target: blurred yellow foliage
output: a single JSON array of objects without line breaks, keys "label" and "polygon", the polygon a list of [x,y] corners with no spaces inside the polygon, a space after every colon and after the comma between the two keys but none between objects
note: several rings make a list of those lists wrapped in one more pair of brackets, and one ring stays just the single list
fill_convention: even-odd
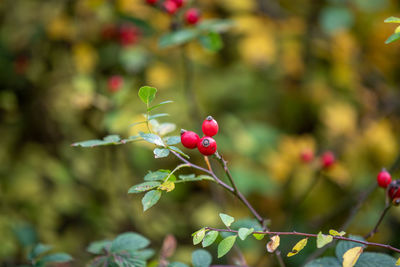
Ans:
[{"label": "blurred yellow foliage", "polygon": [[73,46],[73,53],[75,64],[76,67],[78,72],[84,74],[92,72],[97,62],[98,58],[97,51],[88,43],[79,43]]},{"label": "blurred yellow foliage", "polygon": [[70,18],[65,15],[60,15],[53,18],[47,26],[47,31],[51,39],[60,40],[71,40],[75,38],[76,32],[75,28]]},{"label": "blurred yellow foliage", "polygon": [[357,123],[357,115],[356,111],[353,106],[348,103],[339,101],[336,101],[325,105],[321,113],[321,120],[325,125],[326,129],[325,130],[326,135],[330,137],[349,136],[353,135],[356,129]]},{"label": "blurred yellow foliage", "polygon": [[171,79],[174,75],[174,74],[169,66],[163,63],[159,62],[157,62],[149,67],[146,72],[147,84],[155,87],[162,90],[163,89],[168,88],[171,84]]}]

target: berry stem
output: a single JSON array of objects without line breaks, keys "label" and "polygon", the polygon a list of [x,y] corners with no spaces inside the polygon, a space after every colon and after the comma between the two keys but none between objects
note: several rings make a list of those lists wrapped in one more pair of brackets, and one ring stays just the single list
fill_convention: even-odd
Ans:
[{"label": "berry stem", "polygon": [[[333,239],[346,241],[358,243],[367,246],[372,246],[385,248],[394,251],[398,253],[400,253],[400,249],[394,247],[386,244],[365,241],[339,236],[332,236]],[[294,231],[292,232],[286,232],[264,231],[254,231],[253,234],[277,235],[290,235],[297,236],[312,237],[317,238],[318,234],[314,234],[299,232]],[[211,230],[221,232],[228,232],[238,234],[238,230],[222,229],[215,228],[209,227],[205,227],[206,230]]]},{"label": "berry stem", "polygon": [[378,232],[378,228],[381,223],[387,212],[392,206],[389,202],[385,207],[381,214],[379,219],[374,228],[368,234],[363,237],[366,239],[367,239],[371,237],[376,233]]}]

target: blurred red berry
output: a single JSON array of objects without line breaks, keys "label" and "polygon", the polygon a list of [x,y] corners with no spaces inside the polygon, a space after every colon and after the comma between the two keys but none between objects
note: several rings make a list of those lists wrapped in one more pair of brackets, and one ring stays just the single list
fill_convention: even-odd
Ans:
[{"label": "blurred red berry", "polygon": [[321,157],[321,161],[323,169],[324,168],[328,168],[332,166],[335,162],[335,155],[330,151],[326,151]]},{"label": "blurred red berry", "polygon": [[200,17],[200,13],[198,9],[194,8],[191,8],[187,10],[184,15],[186,23],[192,25],[194,25],[199,21]]},{"label": "blurred red berry", "polygon": [[197,146],[200,153],[206,156],[212,155],[216,152],[217,148],[217,146],[216,141],[212,138],[207,136],[202,138],[201,138],[198,143]]},{"label": "blurred red berry", "polygon": [[193,131],[189,131],[181,130],[181,142],[183,146],[187,148],[192,149],[196,148],[198,143],[200,139],[198,135],[194,132]]},{"label": "blurred red berry", "polygon": [[392,182],[388,185],[388,195],[391,200],[398,198],[400,198],[400,180],[396,180]]},{"label": "blurred red berry", "polygon": [[173,3],[174,1],[177,7],[178,8],[182,7],[184,3],[184,0],[173,0]]},{"label": "blurred red berry", "polygon": [[17,74],[24,74],[28,68],[29,64],[29,60],[28,57],[24,56],[19,56],[14,62],[14,69]]},{"label": "blurred red berry", "polygon": [[174,2],[176,1],[170,0],[166,0],[163,4],[163,6],[166,12],[172,15],[173,14],[178,10],[178,7],[176,3]]},{"label": "blurred red berry", "polygon": [[113,75],[115,76],[111,76],[108,81],[108,90],[113,93],[119,91],[122,87],[123,83],[123,79],[122,77],[118,75]]},{"label": "blurred red berry", "polygon": [[390,173],[383,169],[377,176],[377,182],[380,187],[385,188],[390,184],[392,180],[391,177]]},{"label": "blurred red berry", "polygon": [[218,128],[219,130],[218,124],[215,119],[214,120],[212,116],[208,116],[203,122],[202,126],[202,130],[204,134],[204,135],[212,137],[218,133]]},{"label": "blurred red berry", "polygon": [[128,24],[124,24],[123,26],[122,24],[119,30],[119,38],[121,45],[126,46],[134,44],[138,41],[140,36],[140,32],[138,28],[132,25]]},{"label": "blurred red berry", "polygon": [[147,4],[154,5],[159,1],[157,0],[146,0]]},{"label": "blurred red berry", "polygon": [[314,158],[314,154],[312,150],[310,149],[305,149],[301,152],[300,156],[301,160],[305,163],[307,163],[311,162]]}]

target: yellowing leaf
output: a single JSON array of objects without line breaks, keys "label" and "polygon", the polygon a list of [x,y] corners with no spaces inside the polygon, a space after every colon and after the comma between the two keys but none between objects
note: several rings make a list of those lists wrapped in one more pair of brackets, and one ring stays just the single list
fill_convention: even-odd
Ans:
[{"label": "yellowing leaf", "polygon": [[333,236],[342,236],[346,234],[344,231],[339,232],[335,230],[331,229],[330,231],[329,229],[329,234]]},{"label": "yellowing leaf", "polygon": [[266,247],[268,252],[272,253],[273,252],[279,247],[280,243],[280,239],[279,235],[276,235],[270,238],[272,239],[267,243]]},{"label": "yellowing leaf", "polygon": [[200,243],[200,241],[201,243],[204,237],[206,232],[205,228],[203,228],[199,230],[192,234],[193,238],[193,244],[196,245]]},{"label": "yellowing leaf", "polygon": [[396,266],[400,266],[400,257],[396,262],[395,264]]},{"label": "yellowing leaf", "polygon": [[165,182],[159,186],[159,189],[162,190],[169,192],[173,190],[174,190],[175,186],[175,183],[171,181],[167,181]]},{"label": "yellowing leaf", "polygon": [[353,267],[356,263],[358,259],[362,253],[363,252],[363,248],[359,246],[360,247],[355,247],[348,250],[344,253],[343,258],[343,267]]},{"label": "yellowing leaf", "polygon": [[296,244],[292,249],[292,251],[287,254],[287,257],[290,257],[295,255],[303,249],[307,244],[308,238],[305,238],[301,240],[297,243]]},{"label": "yellowing leaf", "polygon": [[327,244],[331,242],[332,242],[333,238],[331,235],[325,235],[321,233],[323,232],[319,232],[317,238],[317,248],[321,248],[325,246]]}]

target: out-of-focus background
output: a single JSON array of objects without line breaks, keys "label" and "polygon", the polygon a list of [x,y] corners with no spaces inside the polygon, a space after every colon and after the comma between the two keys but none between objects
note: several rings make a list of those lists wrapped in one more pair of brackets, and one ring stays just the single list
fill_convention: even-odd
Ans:
[{"label": "out-of-focus background", "polygon": [[[0,266],[12,266],[24,262],[25,245],[40,241],[72,255],[76,261],[70,266],[82,266],[92,257],[84,250],[91,241],[114,237],[124,231],[135,231],[151,239],[151,247],[158,250],[166,234],[174,234],[179,244],[174,259],[189,262],[192,249],[191,233],[204,226],[222,226],[217,213],[224,212],[239,218],[252,217],[243,205],[210,183],[179,184],[173,192],[164,195],[156,206],[143,213],[139,195],[127,195],[128,187],[141,182],[148,171],[177,166],[175,158],[155,159],[149,146],[138,144],[87,149],[70,147],[72,142],[99,138],[112,133],[128,136],[135,134],[141,127],[128,127],[131,123],[142,120],[144,108],[136,94],[140,86],[149,85],[158,88],[157,101],[174,100],[162,109],[172,116],[159,119],[177,124],[176,136],[182,127],[200,132],[201,122],[209,114],[219,121],[220,132],[216,137],[218,148],[228,161],[238,186],[264,217],[271,218],[271,229],[316,232],[340,227],[348,215],[352,198],[374,183],[376,175],[382,167],[390,167],[399,152],[400,76],[400,43],[383,44],[394,31],[394,24],[384,24],[383,19],[400,13],[400,3],[394,0],[331,0],[327,1],[255,0],[206,0],[187,2],[185,8],[195,6],[201,10],[203,18],[231,19],[234,23],[230,30],[222,34],[223,48],[216,52],[207,51],[197,42],[165,49],[158,47],[159,36],[170,32],[171,16],[139,0],[47,0],[3,0],[0,4],[0,257]],[[334,151],[338,161],[317,184],[302,203],[294,202],[312,182],[315,164],[302,164],[299,155],[305,149],[312,149],[317,156],[327,150]],[[347,231],[356,234],[365,234],[374,226],[384,205],[384,190],[376,189]],[[400,208],[391,210],[374,240],[399,247]],[[274,266],[274,258],[266,255],[265,240],[240,243],[249,266]],[[314,250],[314,246],[287,260],[288,266],[297,266]],[[280,248],[286,253],[297,239],[287,237]],[[185,150],[197,164],[205,164],[198,152]],[[214,245],[208,250],[216,255]],[[226,257],[215,263],[226,263]]]}]

